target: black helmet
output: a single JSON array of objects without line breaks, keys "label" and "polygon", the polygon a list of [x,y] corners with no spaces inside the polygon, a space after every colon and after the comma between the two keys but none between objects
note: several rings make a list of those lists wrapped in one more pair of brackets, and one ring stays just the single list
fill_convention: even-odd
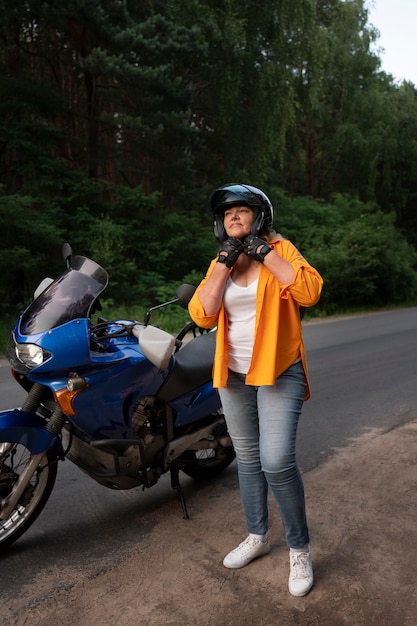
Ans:
[{"label": "black helmet", "polygon": [[264,192],[257,188],[249,185],[235,183],[231,183],[223,186],[215,190],[210,196],[207,202],[206,209],[213,219],[214,223],[214,234],[221,243],[227,239],[227,235],[224,227],[223,218],[225,209],[235,206],[248,206],[255,211],[255,218],[251,228],[251,234],[258,236],[261,231],[267,232],[272,229],[274,212],[273,207],[269,199]]}]

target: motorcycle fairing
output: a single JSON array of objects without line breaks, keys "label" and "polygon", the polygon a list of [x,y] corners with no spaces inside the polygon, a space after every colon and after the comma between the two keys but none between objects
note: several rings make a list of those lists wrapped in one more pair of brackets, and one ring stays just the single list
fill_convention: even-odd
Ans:
[{"label": "motorcycle fairing", "polygon": [[88,363],[90,356],[89,345],[90,315],[97,299],[109,282],[107,272],[95,262],[85,257],[76,256],[72,261],[71,266],[59,277],[47,286],[24,311],[14,331],[14,343],[9,343],[7,357],[15,370],[25,374],[32,369],[21,362],[13,344],[34,344],[52,355],[37,366],[36,371],[40,373],[75,367]]},{"label": "motorcycle fairing", "polygon": [[87,434],[95,439],[107,438],[118,439],[128,439],[133,437],[132,426],[129,415],[131,408],[140,395],[154,395],[163,382],[164,372],[154,367],[149,369],[149,364],[143,356],[135,361],[127,359],[113,365],[110,376],[108,368],[98,368],[88,374],[87,378],[90,385],[74,398],[75,415],[71,417],[71,422]]},{"label": "motorcycle fairing", "polygon": [[167,404],[174,410],[176,427],[183,426],[196,422],[206,416],[216,413],[221,412],[221,404],[219,394],[213,391],[213,387],[211,381],[197,389],[171,401]]},{"label": "motorcycle fairing", "polygon": [[[15,341],[20,344],[34,344],[51,353],[52,357],[29,372],[25,372],[31,380],[35,380],[38,375],[51,372],[58,372],[62,369],[68,370],[73,367],[79,367],[90,363],[89,338],[89,319],[76,319],[68,322],[59,327],[55,328],[43,333],[27,336],[21,333],[17,327],[14,332]],[[13,368],[19,371],[23,371],[19,363],[8,350],[7,357]],[[68,350],[68,346],[71,346],[71,350]]]},{"label": "motorcycle fairing", "polygon": [[23,411],[19,409],[0,411],[0,442],[19,443],[25,446],[33,455],[52,449],[55,451],[59,459],[64,459],[64,453],[60,439],[54,434],[48,431],[44,427],[44,422],[40,417],[35,414]]}]

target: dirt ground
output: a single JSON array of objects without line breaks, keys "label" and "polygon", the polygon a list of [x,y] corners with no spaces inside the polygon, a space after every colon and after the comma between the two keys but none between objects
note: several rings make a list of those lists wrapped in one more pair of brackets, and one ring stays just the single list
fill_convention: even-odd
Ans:
[{"label": "dirt ground", "polygon": [[42,585],[54,572],[40,573],[36,583],[37,591],[22,588],[8,607],[1,607],[0,623],[10,626],[66,626],[76,624],[80,626],[134,625],[147,626],[372,626],[414,626],[417,622],[417,508],[416,495],[417,473],[417,420],[387,433],[371,431],[340,450],[318,467],[304,475],[315,577],[315,586],[306,598],[294,598],[287,592],[288,558],[279,517],[271,502],[271,553],[240,570],[227,570],[222,565],[222,557],[246,536],[237,483],[225,485],[220,478],[216,483],[194,492],[187,498],[191,520],[185,521],[178,514],[178,503],[168,503],[156,512],[145,540],[132,547],[131,555],[116,567],[89,579],[81,570],[69,572],[67,587],[51,597],[42,597]]}]

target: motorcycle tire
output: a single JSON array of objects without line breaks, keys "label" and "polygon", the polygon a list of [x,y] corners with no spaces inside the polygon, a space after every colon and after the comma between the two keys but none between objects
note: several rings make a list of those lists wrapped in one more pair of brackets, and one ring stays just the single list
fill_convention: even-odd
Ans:
[{"label": "motorcycle tire", "polygon": [[235,458],[235,452],[233,447],[229,447],[226,454],[222,451],[220,457],[216,449],[192,451],[187,451],[179,458],[185,462],[181,469],[185,474],[198,481],[206,481],[212,479],[226,469],[232,463]]},{"label": "motorcycle tire", "polygon": [[[33,474],[27,487],[22,495],[19,503],[6,520],[0,519],[0,552],[9,546],[25,533],[35,520],[43,509],[50,495],[56,480],[57,470],[57,457],[51,449],[44,456]],[[23,445],[0,442],[0,501],[11,493],[17,480],[31,458],[31,452]]]}]

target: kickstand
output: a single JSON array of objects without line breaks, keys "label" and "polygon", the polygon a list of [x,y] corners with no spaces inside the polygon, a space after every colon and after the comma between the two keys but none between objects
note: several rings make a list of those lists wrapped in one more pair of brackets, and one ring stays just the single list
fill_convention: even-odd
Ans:
[{"label": "kickstand", "polygon": [[180,467],[174,462],[172,462],[170,470],[171,472],[171,486],[173,489],[178,491],[183,513],[183,519],[189,519],[189,517],[185,500],[182,488],[180,483],[179,476]]}]

